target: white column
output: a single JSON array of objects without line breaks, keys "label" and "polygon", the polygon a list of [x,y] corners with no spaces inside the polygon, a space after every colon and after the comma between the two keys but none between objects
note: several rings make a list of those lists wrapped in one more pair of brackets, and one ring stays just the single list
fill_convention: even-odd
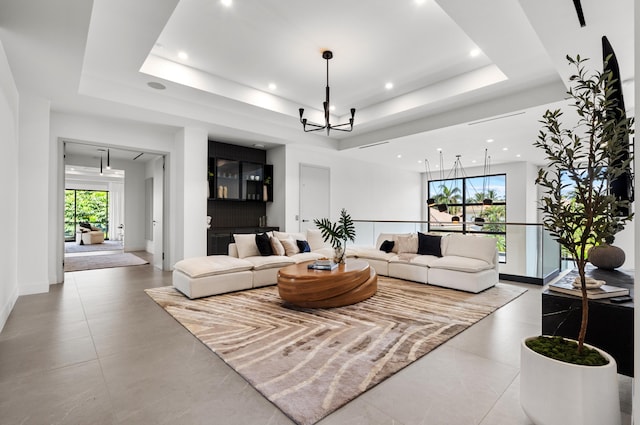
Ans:
[{"label": "white column", "polygon": [[175,236],[177,240],[175,245],[176,253],[175,260],[199,256],[205,256],[207,252],[207,196],[208,138],[206,130],[188,127],[181,130],[176,136],[176,143],[175,150],[177,163],[174,168],[177,173],[176,186],[174,193],[174,210],[176,227]]},{"label": "white column", "polygon": [[48,292],[49,286],[48,265],[51,260],[49,253],[49,226],[50,186],[49,181],[50,159],[49,128],[50,104],[48,100],[28,95],[21,95],[19,100],[18,173],[18,222],[17,265],[19,289],[20,295]]}]

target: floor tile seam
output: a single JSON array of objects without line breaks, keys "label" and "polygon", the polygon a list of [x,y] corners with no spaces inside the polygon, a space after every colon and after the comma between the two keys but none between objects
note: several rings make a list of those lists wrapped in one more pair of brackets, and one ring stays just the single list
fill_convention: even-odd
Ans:
[{"label": "floor tile seam", "polygon": [[[368,401],[363,397],[367,392],[371,391],[371,390],[376,387],[372,387],[367,390],[354,399],[350,401],[343,406],[339,409],[333,412],[332,414],[324,418],[326,419],[340,411],[340,409],[344,408],[348,406],[356,400],[361,399],[360,402],[366,405],[376,412],[378,412],[386,418],[392,419],[394,425],[407,425],[407,424],[388,412],[384,411],[379,408],[374,404]],[[384,381],[383,381],[376,385],[384,384]]]},{"label": "floor tile seam", "polygon": [[477,425],[481,425],[489,415],[496,407],[497,405],[518,378],[520,374],[520,370],[518,368],[518,371],[513,378],[506,387],[504,391],[499,395],[491,406],[480,420]]},{"label": "floor tile seam", "polygon": [[91,362],[98,361],[98,358],[91,358],[93,359],[88,359],[64,364],[57,366],[44,369],[34,369],[31,371],[24,373],[19,373],[15,375],[11,375],[4,378],[0,374],[0,385],[4,383],[10,383],[14,381],[22,381],[25,379],[35,376],[39,377],[40,376],[65,369],[75,368],[80,366]]},{"label": "floor tile seam", "polygon": [[[515,369],[519,374],[520,367],[513,364],[509,363],[493,358],[489,357],[467,349],[460,347],[456,345],[447,345],[448,348],[460,351],[465,353],[479,358],[485,360],[487,360],[500,365]],[[444,346],[446,344],[446,343],[442,345]]]}]

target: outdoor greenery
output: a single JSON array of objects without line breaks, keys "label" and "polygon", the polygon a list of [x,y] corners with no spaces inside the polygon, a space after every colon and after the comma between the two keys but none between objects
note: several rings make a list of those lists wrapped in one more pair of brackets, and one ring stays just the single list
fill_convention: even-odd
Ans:
[{"label": "outdoor greenery", "polygon": [[325,241],[328,241],[337,253],[336,259],[341,263],[343,262],[346,251],[346,247],[347,241],[354,241],[356,234],[354,225],[351,217],[344,208],[341,211],[339,220],[335,223],[331,222],[328,218],[314,219],[314,222],[321,231],[322,236]]},{"label": "outdoor greenery", "polygon": [[[464,211],[463,222],[473,222],[476,217],[481,217],[486,222],[481,226],[460,225],[464,230],[483,233],[496,238],[498,250],[501,254],[506,254],[506,229],[504,224],[499,224],[506,221],[505,175],[500,175],[465,177],[456,179],[438,180],[429,181],[429,190],[428,197],[432,197],[437,205],[430,207],[436,210],[438,205],[447,204],[447,214],[462,216]],[[439,226],[432,222],[430,226],[430,231],[451,231],[451,226]],[[494,203],[489,206],[483,204],[484,199],[491,199]],[[485,185],[492,185],[486,188]]]},{"label": "outdoor greenery", "polygon": [[[543,126],[534,145],[544,150],[548,163],[548,168],[540,170],[536,181],[546,192],[541,201],[540,209],[543,214],[543,225],[558,242],[574,258],[581,281],[582,303],[582,318],[578,339],[578,350],[582,351],[588,323],[588,300],[586,296],[585,266],[589,247],[609,238],[624,228],[625,223],[632,218],[629,201],[617,199],[608,189],[609,183],[628,171],[632,158],[627,149],[628,137],[632,132],[633,119],[620,119],[615,116],[616,104],[614,82],[610,72],[595,72],[588,76],[584,66],[585,60],[578,56],[574,59],[567,55],[567,59],[577,72],[569,78],[572,86],[567,92],[570,104],[577,114],[577,125],[563,126],[561,110],[547,111],[540,122]],[[567,196],[567,188],[572,188],[572,197]]]},{"label": "outdoor greenery", "polygon": [[106,233],[108,230],[108,192],[104,191],[80,190],[75,190],[71,189],[65,191],[65,239],[75,239],[76,225],[81,222],[87,222],[94,226],[98,227]]}]

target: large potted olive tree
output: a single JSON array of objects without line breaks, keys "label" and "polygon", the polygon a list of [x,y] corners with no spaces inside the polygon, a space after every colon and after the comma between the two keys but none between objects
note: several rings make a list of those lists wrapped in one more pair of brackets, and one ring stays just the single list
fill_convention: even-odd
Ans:
[{"label": "large potted olive tree", "polygon": [[584,67],[586,59],[566,57],[576,73],[570,77],[569,102],[577,115],[577,125],[564,126],[562,110],[548,110],[540,121],[542,125],[535,146],[544,150],[549,166],[540,170],[536,182],[544,191],[540,205],[544,227],[561,246],[573,256],[579,279],[582,298],[581,305],[581,326],[575,340],[544,336],[524,339],[521,348],[521,406],[534,423],[547,425],[560,424],[620,424],[619,401],[615,360],[606,353],[585,344],[589,310],[585,269],[588,259],[588,249],[622,229],[631,217],[629,201],[619,199],[609,191],[609,183],[628,172],[631,159],[628,150],[628,137],[632,132],[632,120],[618,117],[610,112],[616,108],[614,82],[610,72],[587,72]]}]

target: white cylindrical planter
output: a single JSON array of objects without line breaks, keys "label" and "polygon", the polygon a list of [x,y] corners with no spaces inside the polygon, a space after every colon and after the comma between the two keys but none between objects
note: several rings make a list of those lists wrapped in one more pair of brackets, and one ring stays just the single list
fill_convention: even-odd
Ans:
[{"label": "white cylindrical planter", "polygon": [[608,353],[596,349],[609,360],[609,364],[602,366],[589,366],[575,365],[555,360],[537,353],[527,347],[525,343],[530,337],[521,342],[520,399],[522,408],[535,425],[620,425],[621,421],[616,362]]}]

